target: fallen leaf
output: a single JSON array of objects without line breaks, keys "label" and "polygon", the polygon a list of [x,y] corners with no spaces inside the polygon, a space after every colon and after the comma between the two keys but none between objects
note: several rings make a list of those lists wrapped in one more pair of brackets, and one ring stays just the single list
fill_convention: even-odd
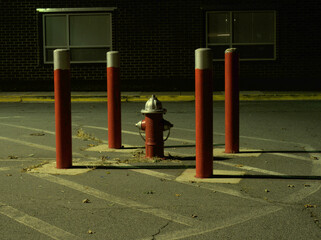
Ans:
[{"label": "fallen leaf", "polygon": [[93,234],[94,232],[92,230],[88,230],[88,234]]},{"label": "fallen leaf", "polygon": [[12,174],[8,174],[5,176],[12,176]]},{"label": "fallen leaf", "polygon": [[304,184],[304,187],[310,187],[312,185],[307,184]]},{"label": "fallen leaf", "polygon": [[319,158],[315,156],[311,156],[310,158],[314,160],[319,160]]},{"label": "fallen leaf", "polygon": [[296,186],[289,184],[291,185],[288,185],[289,188],[294,188]]},{"label": "fallen leaf", "polygon": [[240,164],[236,164],[238,165],[235,165],[235,167],[239,167],[240,168],[244,166],[245,165]]},{"label": "fallen leaf", "polygon": [[154,194],[155,192],[151,190],[146,192],[144,193],[146,194]]},{"label": "fallen leaf", "polygon": [[10,155],[7,157],[10,159],[18,159],[18,156]]},{"label": "fallen leaf", "polygon": [[81,202],[86,203],[90,203],[90,200],[89,199],[85,199]]},{"label": "fallen leaf", "polygon": [[29,154],[28,157],[33,157],[35,155],[33,154]]},{"label": "fallen leaf", "polygon": [[110,174],[110,172],[108,171],[106,171],[106,174]]},{"label": "fallen leaf", "polygon": [[89,147],[93,147],[97,145],[94,144],[88,144]]},{"label": "fallen leaf", "polygon": [[318,206],[310,204],[305,204],[304,207],[307,208],[316,208]]},{"label": "fallen leaf", "polygon": [[180,194],[175,194],[176,197],[180,197],[182,195]]},{"label": "fallen leaf", "polygon": [[266,191],[267,193],[271,191],[267,189],[265,189],[265,193]]},{"label": "fallen leaf", "polygon": [[197,218],[198,216],[196,214],[192,214],[191,218],[192,217],[193,218]]},{"label": "fallen leaf", "polygon": [[29,135],[34,136],[44,136],[46,134],[42,133],[32,133]]}]

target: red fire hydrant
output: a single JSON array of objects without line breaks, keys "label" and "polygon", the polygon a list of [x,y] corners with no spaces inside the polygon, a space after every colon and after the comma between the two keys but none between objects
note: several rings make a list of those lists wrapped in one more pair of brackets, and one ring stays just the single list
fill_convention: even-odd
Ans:
[{"label": "red fire hydrant", "polygon": [[[164,158],[164,141],[166,141],[168,137],[170,132],[170,128],[174,126],[170,122],[163,119],[163,115],[168,111],[163,108],[161,102],[157,99],[155,95],[151,95],[153,96],[147,101],[145,105],[145,109],[141,109],[141,113],[146,116],[144,120],[138,122],[136,125],[139,129],[145,131],[145,144],[146,158],[150,158],[157,157]],[[163,131],[165,131],[168,130],[169,132],[165,140],[163,138]]]}]

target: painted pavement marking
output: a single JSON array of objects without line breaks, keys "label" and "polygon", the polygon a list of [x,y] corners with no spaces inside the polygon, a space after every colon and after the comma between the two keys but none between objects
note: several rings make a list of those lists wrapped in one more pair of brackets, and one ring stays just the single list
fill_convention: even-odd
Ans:
[{"label": "painted pavement marking", "polygon": [[10,218],[15,221],[20,223],[50,237],[50,238],[59,240],[64,239],[69,240],[80,239],[79,237],[59,228],[41,220],[35,217],[29,215],[10,206],[0,202],[0,213]]},{"label": "painted pavement marking", "polygon": [[[236,217],[225,220],[215,226],[210,227],[196,228],[191,228],[157,235],[157,239],[160,240],[165,240],[172,239],[170,240],[182,239],[190,237],[194,237],[200,235],[212,232],[226,228],[231,227],[235,225],[243,223],[253,219],[259,218],[264,216],[281,210],[282,209],[281,207],[273,206],[266,206],[259,209],[252,210],[250,213],[241,215]],[[151,238],[144,238],[140,240],[148,240]]]},{"label": "painted pavement marking", "polygon": [[[241,170],[242,169],[244,169],[245,170],[257,172],[269,175],[282,176],[286,176],[286,174],[281,173],[273,171],[263,169],[259,168],[251,167],[252,166],[247,166],[242,164]],[[233,163],[231,163],[219,161],[220,162],[216,162],[216,164],[217,164],[233,167],[237,168],[237,164]]]},{"label": "painted pavement marking", "polygon": [[[176,138],[171,137],[170,140],[173,141],[183,142],[195,144],[195,140],[190,140],[186,139]],[[108,131],[108,128],[104,127],[99,127],[87,125],[83,125],[82,127],[86,128],[90,128],[95,129]],[[122,130],[122,133],[127,134],[133,135],[140,136],[139,132],[128,131],[126,130]]]},{"label": "painted pavement marking", "polygon": [[[19,140],[5,137],[0,136],[0,140],[6,141],[18,144],[23,145],[34,148],[38,148],[44,150],[56,152],[56,148],[54,147],[49,147],[51,146],[44,145],[33,143],[26,141]],[[71,153],[76,156],[80,156],[83,157],[83,155],[79,153],[75,152]]]},{"label": "painted pavement marking", "polygon": [[198,220],[168,211],[153,207],[148,205],[133,201],[134,200],[125,199],[103,192],[94,188],[80,184],[54,176],[47,174],[29,174],[31,175],[48,181],[57,184],[73,189],[86,194],[91,195],[100,199],[120,205],[130,208],[159,217],[165,219],[184,225],[188,226],[192,226],[197,227],[205,225]]},{"label": "painted pavement marking", "polygon": [[[191,228],[157,235],[157,240],[165,240],[169,239],[174,240],[182,239],[190,237],[193,237],[227,228],[252,220],[274,213],[283,209],[285,207],[277,206],[273,206],[265,206],[259,209],[253,210],[247,214],[240,215],[236,217],[223,221],[215,226],[209,227]],[[281,199],[281,201],[288,203],[294,203],[299,201],[315,193],[321,189],[321,184],[313,184],[313,187],[304,189],[300,190]],[[140,240],[147,240],[151,238],[144,238]]]},{"label": "painted pavement marking", "polygon": [[0,167],[0,171],[7,171],[11,169],[8,167]]}]

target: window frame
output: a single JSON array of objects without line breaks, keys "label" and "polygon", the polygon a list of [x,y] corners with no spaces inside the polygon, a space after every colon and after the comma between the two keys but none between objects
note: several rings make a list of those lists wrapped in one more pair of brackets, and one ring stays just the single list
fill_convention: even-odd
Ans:
[{"label": "window frame", "polygon": [[[71,12],[69,8],[69,12],[55,11],[43,11],[42,18],[42,30],[43,60],[44,64],[53,64],[53,61],[49,61],[47,55],[47,51],[45,50],[52,49],[66,49],[70,50],[74,48],[75,49],[79,49],[84,48],[88,49],[93,48],[93,49],[102,48],[109,48],[108,51],[112,51],[112,41],[113,37],[112,24],[112,13],[108,12],[90,12],[92,11],[84,12],[80,11],[80,12],[76,11],[72,11]],[[70,16],[96,16],[98,15],[108,16],[110,21],[109,20],[110,37],[109,35],[110,44],[102,45],[70,45]],[[66,16],[66,46],[46,46],[46,29],[45,18],[48,16]],[[89,60],[79,61],[71,60],[70,63],[105,63],[107,60]]]},{"label": "window frame", "polygon": [[[206,47],[217,46],[227,46],[228,44],[228,48],[232,48],[236,45],[240,46],[241,45],[246,46],[269,45],[273,45],[273,58],[240,58],[240,61],[274,61],[277,59],[276,52],[276,11],[274,10],[257,10],[253,11],[207,11],[206,14],[206,26],[205,30],[206,40]],[[234,35],[233,20],[234,22],[233,15],[235,13],[273,13],[274,17],[273,22],[274,34],[273,43],[268,42],[252,43],[233,43],[233,33]],[[229,34],[230,34],[228,43],[209,43],[208,39],[209,39],[208,35],[209,33],[208,29],[209,21],[209,14],[211,14],[212,13],[227,13],[229,16]],[[220,59],[213,58],[213,61],[224,61],[224,59],[218,58]]]}]

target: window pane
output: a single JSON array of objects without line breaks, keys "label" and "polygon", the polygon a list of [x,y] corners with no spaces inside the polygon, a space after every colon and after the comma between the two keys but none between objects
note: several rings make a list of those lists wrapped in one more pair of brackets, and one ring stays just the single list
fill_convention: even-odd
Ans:
[{"label": "window pane", "polygon": [[[45,62],[53,62],[53,54],[54,50],[58,49],[58,48],[47,48],[45,51],[45,56],[46,54],[45,58]],[[60,50],[61,49],[65,49],[64,47],[59,47]]]},{"label": "window pane", "polygon": [[274,13],[270,12],[265,12],[267,13],[253,13],[253,41],[258,43],[263,42],[274,42]]},{"label": "window pane", "polygon": [[67,28],[66,23],[66,16],[45,16],[45,45],[48,46],[65,46],[67,45],[66,28]]},{"label": "window pane", "polygon": [[70,46],[80,46],[101,45],[110,45],[111,41],[110,16],[108,15],[79,15],[75,16],[70,16]]},{"label": "window pane", "polygon": [[70,49],[70,55],[71,61],[106,61],[106,52],[110,50],[111,49],[107,47],[105,48],[74,48]]},{"label": "window pane", "polygon": [[224,59],[225,57],[225,50],[229,48],[229,45],[218,45],[214,46],[209,46],[213,51],[213,58],[216,59]]},{"label": "window pane", "polygon": [[233,47],[237,48],[239,50],[240,58],[247,59],[260,59],[258,58],[273,59],[274,57],[274,45],[234,45]]},{"label": "window pane", "polygon": [[209,13],[208,16],[208,43],[229,43],[230,35],[229,13]]},{"label": "window pane", "polygon": [[244,13],[234,13],[233,16],[233,43],[250,43],[254,42],[251,40],[253,39],[252,34],[252,13],[248,13],[246,12]]}]

